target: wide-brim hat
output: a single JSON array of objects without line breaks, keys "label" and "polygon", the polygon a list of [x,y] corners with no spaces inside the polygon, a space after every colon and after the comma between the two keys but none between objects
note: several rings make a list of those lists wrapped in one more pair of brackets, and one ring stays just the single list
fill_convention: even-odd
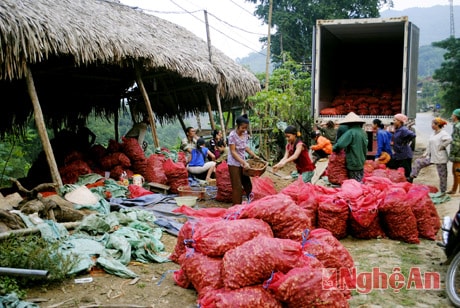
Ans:
[{"label": "wide-brim hat", "polygon": [[358,115],[353,112],[351,112],[346,115],[346,117],[339,123],[341,124],[358,123],[365,123],[365,120],[361,119]]}]

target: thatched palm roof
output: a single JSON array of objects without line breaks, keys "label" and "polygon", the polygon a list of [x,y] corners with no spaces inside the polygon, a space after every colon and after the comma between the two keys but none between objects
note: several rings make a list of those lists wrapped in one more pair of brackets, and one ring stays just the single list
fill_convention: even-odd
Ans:
[{"label": "thatched palm roof", "polygon": [[0,114],[0,133],[9,132],[22,125],[32,112],[30,101],[24,83],[24,75],[27,64],[31,67],[46,124],[56,127],[67,124],[75,117],[87,116],[93,111],[101,115],[109,116],[118,112],[123,96],[132,102],[141,98],[138,91],[131,91],[135,79],[135,68],[139,68],[151,100],[153,109],[160,121],[198,110],[205,111],[205,95],[209,97],[212,105],[216,107],[215,90],[219,84],[221,99],[227,105],[239,103],[260,90],[260,85],[254,75],[213,47],[213,64],[209,63],[207,43],[182,27],[132,8],[114,2],[101,0],[1,0],[0,5],[0,84],[1,102],[11,110]]}]

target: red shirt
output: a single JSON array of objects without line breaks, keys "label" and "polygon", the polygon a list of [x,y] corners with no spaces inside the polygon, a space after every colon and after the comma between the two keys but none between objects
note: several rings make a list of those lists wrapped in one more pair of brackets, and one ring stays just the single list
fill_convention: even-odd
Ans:
[{"label": "red shirt", "polygon": [[309,153],[306,146],[303,142],[299,140],[299,141],[293,144],[288,143],[286,146],[286,151],[288,151],[288,157],[292,156],[296,150],[296,146],[298,143],[302,144],[303,149],[302,150],[299,156],[294,162],[296,166],[297,171],[301,174],[308,171],[312,171],[315,169],[315,165],[312,162],[310,158]]}]

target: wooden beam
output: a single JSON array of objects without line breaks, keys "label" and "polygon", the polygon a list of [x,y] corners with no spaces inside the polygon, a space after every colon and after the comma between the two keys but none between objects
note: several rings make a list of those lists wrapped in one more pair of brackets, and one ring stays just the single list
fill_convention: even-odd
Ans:
[{"label": "wooden beam", "polygon": [[160,147],[156,129],[156,120],[152,108],[148,94],[144,86],[144,84],[142,80],[140,71],[137,67],[136,70],[136,81],[138,85],[144,99],[149,116],[149,119],[152,130],[152,135],[154,143],[155,148],[159,148]]},{"label": "wooden beam", "polygon": [[[30,67],[25,63],[26,69],[26,74],[25,74],[28,91],[30,97],[33,105],[35,122],[44,150],[50,170],[52,179],[59,187],[63,186],[63,183],[59,173],[56,161],[46,129],[45,125],[42,110],[39,101]],[[58,190],[58,187],[55,189]]]}]

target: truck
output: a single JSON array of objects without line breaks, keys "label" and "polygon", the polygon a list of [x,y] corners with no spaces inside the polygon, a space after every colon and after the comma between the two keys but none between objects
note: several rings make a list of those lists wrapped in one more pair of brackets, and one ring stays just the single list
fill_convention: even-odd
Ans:
[{"label": "truck", "polygon": [[[409,119],[415,120],[416,114],[418,53],[419,37],[419,28],[408,20],[407,15],[403,17],[317,20],[314,31],[312,49],[312,76],[311,103],[313,120],[316,125],[331,120],[337,123],[349,113],[353,111],[366,121],[364,127],[370,139],[374,137],[372,131],[372,119],[379,118],[385,125],[390,126],[395,114],[400,113],[407,115]],[[375,142],[369,142],[369,151],[374,152]]]}]

